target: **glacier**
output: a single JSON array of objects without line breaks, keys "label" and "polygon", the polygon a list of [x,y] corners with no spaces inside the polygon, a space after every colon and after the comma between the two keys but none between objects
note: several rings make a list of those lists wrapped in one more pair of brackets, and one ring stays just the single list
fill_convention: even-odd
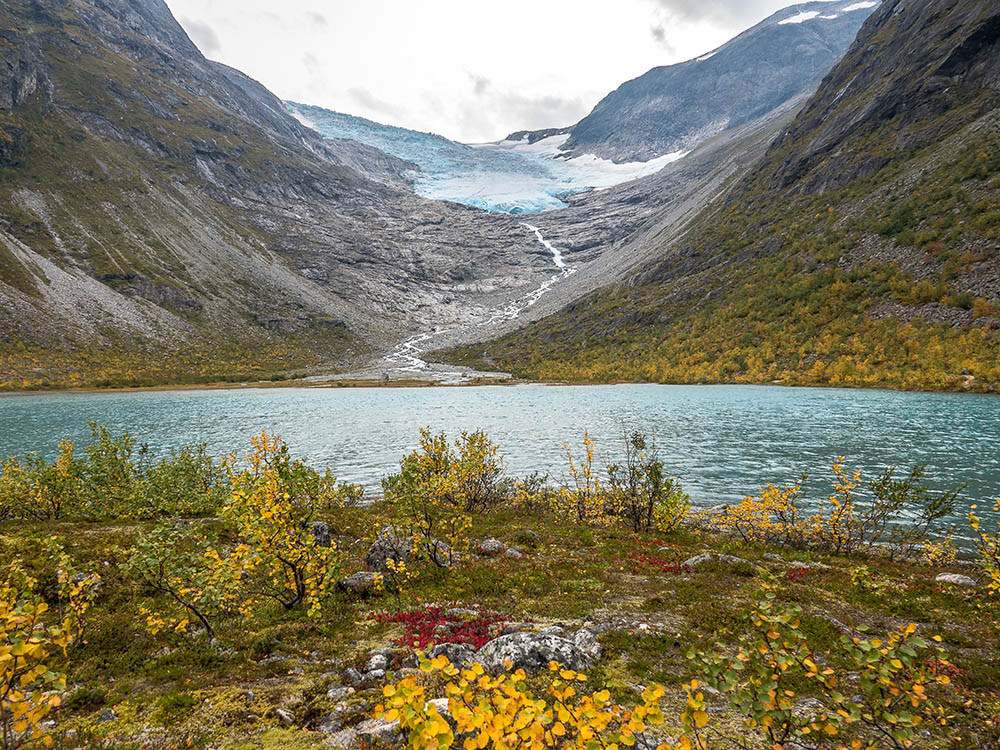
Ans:
[{"label": "glacier", "polygon": [[462,144],[437,135],[378,123],[367,119],[301,103],[285,102],[289,112],[301,122],[327,138],[355,140],[417,165],[419,169],[410,174],[415,192],[423,197],[460,203],[488,211],[514,214],[533,213],[564,207],[569,196],[591,190],[605,188],[659,171],[667,164],[685,156],[684,152],[667,154],[646,162],[618,163],[589,154],[569,158],[559,149],[569,135],[557,135],[531,143],[527,138],[479,144]]}]

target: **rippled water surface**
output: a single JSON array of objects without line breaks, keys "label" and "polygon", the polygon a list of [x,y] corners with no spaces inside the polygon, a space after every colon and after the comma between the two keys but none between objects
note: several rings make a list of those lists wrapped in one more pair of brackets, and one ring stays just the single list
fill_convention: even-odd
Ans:
[{"label": "rippled water surface", "polygon": [[936,486],[966,481],[965,499],[983,505],[1000,496],[1000,398],[974,395],[742,386],[682,386],[636,385],[571,387],[532,385],[446,388],[303,388],[0,396],[0,456],[36,451],[50,457],[61,436],[86,443],[88,419],[131,434],[157,452],[193,442],[205,442],[214,455],[245,449],[251,435],[263,428],[281,435],[297,454],[319,468],[329,466],[338,477],[377,487],[380,477],[395,467],[401,455],[415,446],[421,425],[451,433],[483,427],[501,447],[514,474],[548,470],[554,480],[564,476],[564,443],[579,446],[585,430],[589,430],[603,459],[616,457],[623,422],[653,430],[671,474],[680,478],[697,503],[707,505],[737,500],[766,482],[791,481],[805,471],[813,474],[813,495],[828,491],[829,463],[840,454],[869,476],[885,464],[927,463],[929,477]]}]

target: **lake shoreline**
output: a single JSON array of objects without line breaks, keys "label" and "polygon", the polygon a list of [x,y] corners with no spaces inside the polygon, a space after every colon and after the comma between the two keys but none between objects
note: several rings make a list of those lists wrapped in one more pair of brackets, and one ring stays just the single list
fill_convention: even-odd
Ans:
[{"label": "lake shoreline", "polygon": [[446,382],[416,378],[391,380],[356,378],[340,380],[336,379],[316,381],[301,378],[277,381],[266,380],[260,381],[232,382],[220,381],[193,384],[167,383],[153,385],[104,387],[92,386],[0,390],[0,397],[33,395],[96,394],[108,393],[175,392],[299,388],[319,389],[448,388],[537,385],[575,387],[626,386],[683,386],[702,387],[723,386],[774,387],[793,389],[821,389],[896,393],[1000,396],[1000,392],[968,389],[941,389],[931,390],[898,388],[887,385],[875,386],[787,383],[778,381],[758,382],[701,382],[695,383],[618,380],[614,381],[567,381],[535,380],[512,377],[505,379],[478,378],[460,382]]}]

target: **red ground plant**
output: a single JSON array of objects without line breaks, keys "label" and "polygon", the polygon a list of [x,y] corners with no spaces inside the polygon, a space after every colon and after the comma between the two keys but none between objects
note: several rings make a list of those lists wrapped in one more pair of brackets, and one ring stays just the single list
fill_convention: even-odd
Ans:
[{"label": "red ground plant", "polygon": [[404,635],[398,640],[398,644],[407,648],[424,649],[433,644],[452,643],[467,644],[477,649],[499,636],[508,620],[498,613],[485,610],[475,610],[475,616],[453,610],[472,610],[460,604],[454,603],[446,605],[432,605],[395,613],[380,613],[375,616],[378,622],[402,624]]}]

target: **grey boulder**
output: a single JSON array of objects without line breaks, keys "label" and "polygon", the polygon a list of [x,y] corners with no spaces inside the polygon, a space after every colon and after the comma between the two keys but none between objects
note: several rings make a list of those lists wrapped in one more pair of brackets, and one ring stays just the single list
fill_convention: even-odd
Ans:
[{"label": "grey boulder", "polygon": [[412,542],[409,538],[402,538],[397,535],[395,529],[391,526],[387,526],[380,532],[375,540],[370,546],[365,559],[367,565],[372,571],[383,572],[387,571],[386,561],[391,559],[395,562],[408,562],[413,553]]},{"label": "grey boulder", "polygon": [[501,636],[487,643],[476,653],[475,660],[490,672],[499,672],[506,669],[506,662],[510,662],[512,669],[522,668],[534,672],[547,668],[550,662],[556,662],[570,669],[579,671],[589,669],[593,666],[593,660],[577,647],[573,641],[554,635],[539,633],[520,632]]},{"label": "grey boulder", "polygon": [[936,576],[935,581],[941,583],[947,583],[953,585],[967,587],[974,587],[977,585],[975,580],[965,575],[950,573],[943,573]]}]

